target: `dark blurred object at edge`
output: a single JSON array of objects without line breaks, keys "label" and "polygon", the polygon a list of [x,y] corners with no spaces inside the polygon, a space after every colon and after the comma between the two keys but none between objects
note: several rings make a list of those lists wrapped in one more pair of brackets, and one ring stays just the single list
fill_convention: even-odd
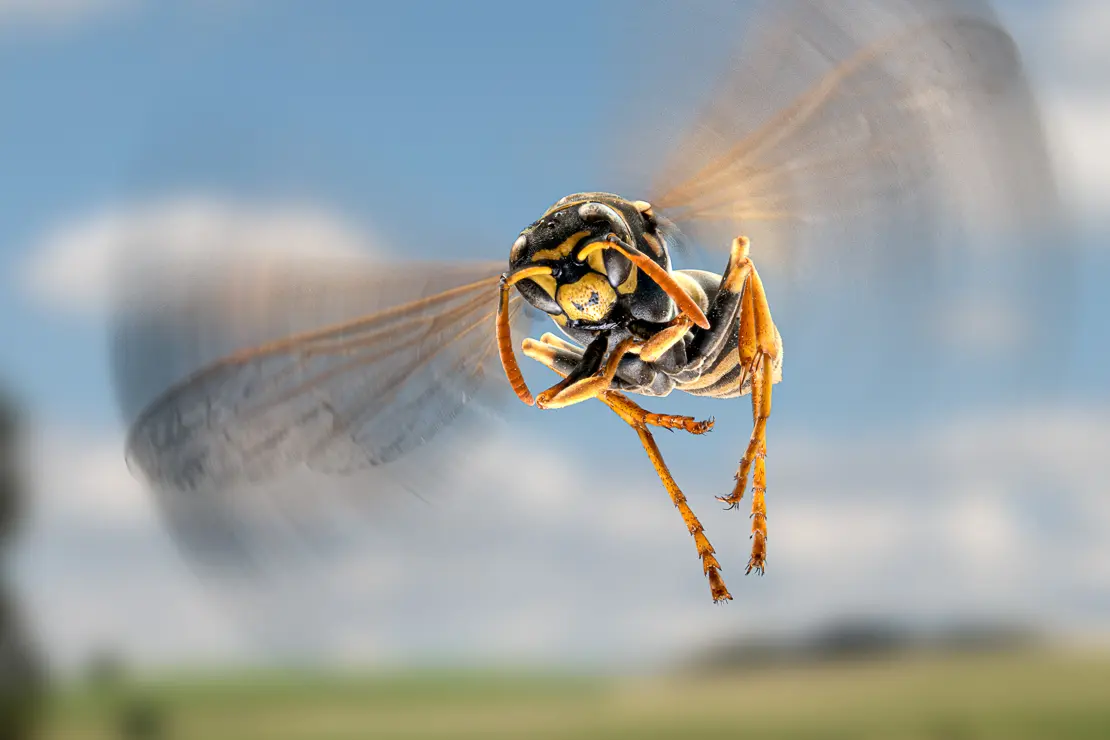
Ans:
[{"label": "dark blurred object at edge", "polygon": [[1042,636],[1034,630],[1021,625],[989,622],[958,622],[930,629],[917,629],[892,621],[861,619],[844,619],[832,622],[804,636],[777,638],[765,635],[740,638],[715,646],[695,656],[688,666],[700,670],[734,671],[774,665],[802,665],[828,661],[900,658],[915,654],[960,654],[994,652],[1013,652],[1036,647],[1042,642]]},{"label": "dark blurred object at edge", "polygon": [[37,735],[45,683],[45,673],[38,653],[24,623],[10,577],[10,560],[21,515],[26,504],[19,468],[21,436],[21,427],[15,405],[6,394],[0,391],[0,740],[23,740]]}]

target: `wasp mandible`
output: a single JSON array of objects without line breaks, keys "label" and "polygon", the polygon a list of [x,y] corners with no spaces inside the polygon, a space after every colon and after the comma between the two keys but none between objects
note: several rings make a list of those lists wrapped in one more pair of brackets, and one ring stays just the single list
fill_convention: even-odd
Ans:
[{"label": "wasp mandible", "polygon": [[[637,200],[602,192],[581,192],[560,199],[512,242],[508,263],[391,264],[354,261],[334,269],[319,264],[253,265],[215,275],[206,287],[171,300],[159,294],[162,312],[146,311],[117,334],[116,383],[132,415],[128,458],[170,503],[186,501],[198,489],[221,490],[267,479],[297,466],[337,474],[386,465],[417,450],[457,416],[481,388],[509,386],[523,402],[549,411],[596,398],[613,410],[637,435],[692,537],[715,602],[732,599],[703,528],[664,462],[651,427],[705,434],[714,421],[651,413],[629,396],[663,397],[675,391],[720,399],[751,396],[752,424],[731,491],[719,499],[737,508],[751,483],[751,554],[746,571],[763,573],[767,557],[765,456],[773,386],[782,380],[783,344],[753,255],[766,254],[743,234],[750,225],[770,225],[778,258],[802,261],[822,248],[820,224],[846,224],[853,239],[888,253],[919,254],[936,241],[932,233],[885,241],[870,215],[901,209],[941,210],[962,183],[976,181],[998,224],[1023,229],[1036,205],[1052,198],[1046,151],[1034,104],[1012,39],[982,3],[951,0],[799,0],[781,3],[752,25],[754,37],[655,181]],[[730,224],[731,242],[705,245],[721,252],[722,273],[674,268],[671,256],[681,228]],[[524,339],[519,349],[563,378],[533,397],[518,366],[512,328],[520,324],[525,302],[551,317],[560,332]],[[149,385],[151,358],[170,367],[173,382],[149,404],[130,400]],[[217,361],[193,362],[214,335],[234,340]],[[972,203],[965,199],[958,214],[968,219]],[[801,232],[800,223],[818,223],[818,231]]]}]

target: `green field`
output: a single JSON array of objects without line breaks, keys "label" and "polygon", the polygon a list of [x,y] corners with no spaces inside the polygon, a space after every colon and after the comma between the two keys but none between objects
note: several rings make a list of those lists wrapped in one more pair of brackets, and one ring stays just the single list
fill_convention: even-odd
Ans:
[{"label": "green field", "polygon": [[[820,738],[933,739],[1110,738],[1110,658],[1032,653],[1020,655],[936,656],[747,670],[731,674],[610,679],[473,673],[427,673],[381,676],[259,674],[166,680],[96,689],[75,687],[56,695],[48,711],[46,738],[83,739],[131,737],[197,738],[207,740],[386,738]],[[127,734],[120,729],[128,720],[135,727]]]}]

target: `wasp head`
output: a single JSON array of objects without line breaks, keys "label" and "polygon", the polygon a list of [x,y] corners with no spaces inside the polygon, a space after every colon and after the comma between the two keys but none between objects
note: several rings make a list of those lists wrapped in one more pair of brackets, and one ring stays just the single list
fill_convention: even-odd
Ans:
[{"label": "wasp head", "polygon": [[510,255],[511,271],[537,266],[550,268],[550,274],[533,275],[516,283],[521,295],[537,308],[553,316],[560,323],[586,326],[601,325],[614,320],[624,298],[636,292],[638,281],[637,272],[630,260],[614,249],[585,249],[592,244],[617,240],[629,244],[649,244],[646,253],[666,269],[670,266],[662,241],[652,237],[655,231],[654,218],[649,205],[641,201],[632,202],[615,195],[604,193],[579,193],[562,198],[540,218],[524,230],[513,245]]}]

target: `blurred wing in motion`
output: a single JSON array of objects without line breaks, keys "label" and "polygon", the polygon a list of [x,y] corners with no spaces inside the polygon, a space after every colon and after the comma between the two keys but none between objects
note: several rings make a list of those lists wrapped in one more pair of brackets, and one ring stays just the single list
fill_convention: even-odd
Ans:
[{"label": "blurred wing in motion", "polygon": [[[302,465],[319,472],[342,474],[390,462],[429,441],[476,396],[497,356],[493,329],[501,264],[379,263],[361,259],[311,260],[283,258],[279,261],[253,260],[227,266],[197,281],[177,275],[172,284],[132,293],[116,327],[114,352],[117,393],[130,422],[128,460],[161,492],[204,491],[211,493],[266,480]],[[518,297],[510,306],[514,320],[522,314]]]},{"label": "blurred wing in motion", "polygon": [[[797,264],[806,248],[813,254],[828,247],[830,239],[802,238],[801,225],[815,223],[827,234],[838,219],[852,225],[846,241],[860,248],[877,241],[878,223],[894,218],[894,208],[912,201],[913,218],[973,223],[975,229],[1029,224],[1035,213],[1049,213],[1057,201],[1038,113],[1025,80],[1016,46],[984,5],[974,0],[899,0],[847,2],[832,0],[790,0],[778,3],[751,24],[753,32],[713,100],[674,149],[649,201],[680,223],[722,222],[735,233],[754,233],[753,252],[763,262]],[[897,249],[899,241],[883,240],[882,250]]]}]

